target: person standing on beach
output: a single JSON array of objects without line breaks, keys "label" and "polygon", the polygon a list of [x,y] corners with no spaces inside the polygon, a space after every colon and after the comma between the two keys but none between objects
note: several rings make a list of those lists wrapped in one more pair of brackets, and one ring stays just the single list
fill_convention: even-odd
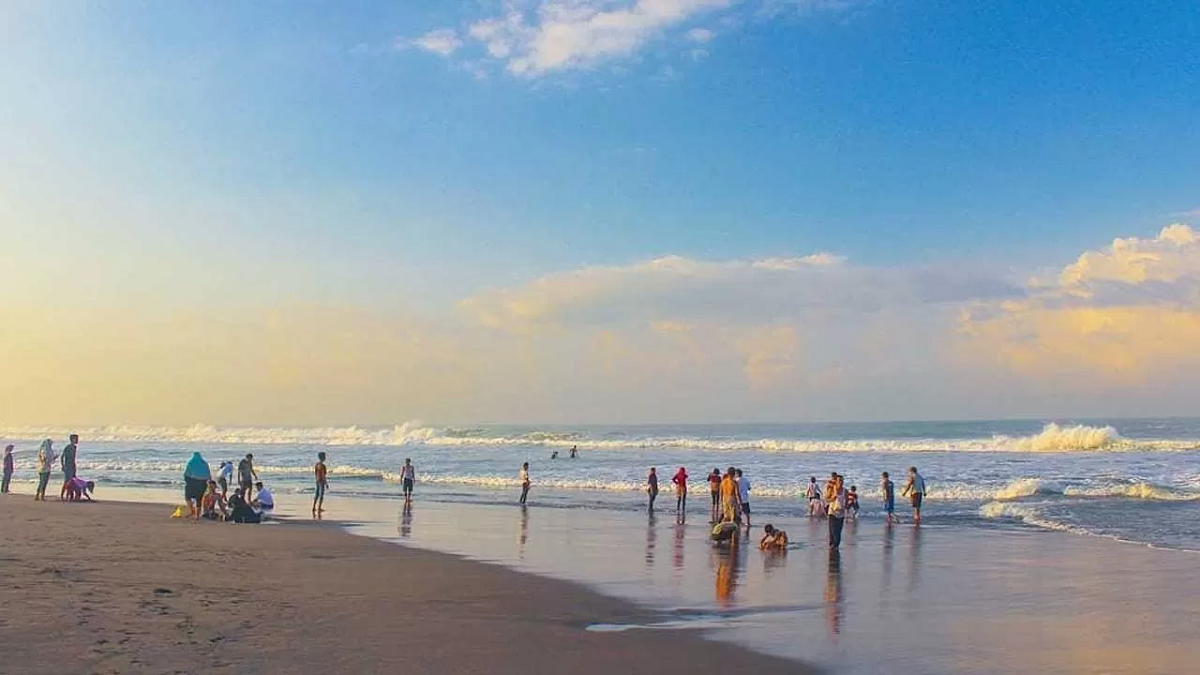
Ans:
[{"label": "person standing on beach", "polygon": [[221,496],[222,500],[227,500],[229,483],[231,482],[233,474],[233,464],[229,461],[222,461],[219,467],[219,473],[217,482],[221,492]]},{"label": "person standing on beach", "polygon": [[76,434],[69,435],[69,444],[65,446],[61,455],[61,466],[64,478],[60,494],[60,500],[65,498],[68,483],[77,476],[77,467],[76,462],[78,438]]},{"label": "person standing on beach", "polygon": [[829,540],[829,550],[834,551],[838,550],[840,546],[846,511],[846,494],[840,477],[832,479],[827,502],[827,509]]},{"label": "person standing on beach", "polygon": [[735,522],[740,514],[740,506],[739,491],[735,468],[730,466],[719,484],[719,493],[721,504],[722,522]]},{"label": "person standing on beach", "polygon": [[531,486],[531,481],[529,471],[529,462],[524,462],[520,472],[520,478],[522,490],[519,502],[522,506],[526,505],[528,492]]},{"label": "person standing on beach", "polygon": [[187,464],[184,471],[185,491],[185,498],[190,510],[190,515],[194,520],[199,520],[202,514],[203,498],[212,477],[210,467],[199,452],[194,452]]},{"label": "person standing on beach", "polygon": [[11,480],[14,470],[14,458],[13,456],[14,446],[10,444],[5,447],[3,459],[3,472],[2,483],[0,483],[0,494],[8,494]]},{"label": "person standing on beach", "polygon": [[252,488],[258,477],[257,473],[253,465],[253,454],[248,453],[238,464],[238,485],[243,491],[243,495],[249,503]]},{"label": "person standing on beach", "polygon": [[750,517],[751,512],[749,499],[750,483],[748,479],[744,477],[743,471],[738,468],[736,472],[741,512],[745,518],[745,528],[750,529]]},{"label": "person standing on beach", "polygon": [[681,466],[676,474],[672,477],[672,482],[675,487],[677,498],[677,504],[676,513],[682,515],[686,513],[686,503],[688,488],[687,484],[688,476],[685,467]]},{"label": "person standing on beach", "polygon": [[410,458],[406,458],[404,466],[402,468],[402,479],[404,498],[405,503],[411,503],[413,490],[415,481],[415,468],[412,464]]},{"label": "person standing on beach", "polygon": [[649,498],[649,513],[653,513],[655,502],[659,492],[658,478],[655,467],[651,467],[647,481],[647,491]]},{"label": "person standing on beach", "polygon": [[318,452],[318,462],[314,466],[315,492],[312,513],[314,517],[323,512],[323,501],[328,485],[327,479],[326,452]]},{"label": "person standing on beach", "polygon": [[38,482],[35,494],[35,501],[45,501],[45,493],[56,458],[53,448],[51,439],[46,439],[40,444],[38,455]]},{"label": "person standing on beach", "polygon": [[890,480],[888,472],[882,472],[881,490],[884,497],[886,517],[887,524],[892,524],[895,518],[894,516],[895,504],[894,483]]},{"label": "person standing on beach", "polygon": [[719,521],[720,501],[720,488],[722,480],[721,474],[718,468],[714,468],[707,478],[710,490],[711,504],[711,511],[710,520],[715,523]]},{"label": "person standing on beach", "polygon": [[918,472],[917,468],[914,466],[909,468],[909,479],[902,493],[904,495],[910,497],[914,515],[914,524],[919,524],[921,521],[921,510],[926,489],[924,478]]}]

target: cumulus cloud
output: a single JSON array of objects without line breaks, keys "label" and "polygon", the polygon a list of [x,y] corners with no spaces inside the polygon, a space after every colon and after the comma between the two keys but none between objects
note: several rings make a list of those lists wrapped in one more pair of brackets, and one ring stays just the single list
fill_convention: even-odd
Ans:
[{"label": "cumulus cloud", "polygon": [[1157,376],[1175,377],[1181,368],[1200,367],[1200,353],[1193,348],[1200,338],[1200,235],[1184,224],[1166,226],[1155,238],[1119,238],[1105,248],[1086,252],[1048,280],[1032,280],[1027,296],[1018,300],[978,303],[962,312],[958,327],[972,349],[1003,366],[1031,376],[1086,375],[1099,380],[1119,381]]},{"label": "cumulus cloud", "polygon": [[[533,77],[575,69],[588,69],[605,62],[633,56],[654,41],[668,38],[696,45],[709,43],[717,34],[701,22],[727,21],[736,13],[765,18],[777,16],[783,6],[772,0],[531,0],[527,2],[506,2],[503,14],[478,19],[465,26],[463,33],[495,63],[516,76]],[[410,42],[416,46],[448,57],[464,45],[457,30],[441,28]],[[842,10],[851,4],[851,0],[800,0],[786,3],[787,8]],[[695,49],[690,52],[696,60],[708,54],[704,50]]]}]

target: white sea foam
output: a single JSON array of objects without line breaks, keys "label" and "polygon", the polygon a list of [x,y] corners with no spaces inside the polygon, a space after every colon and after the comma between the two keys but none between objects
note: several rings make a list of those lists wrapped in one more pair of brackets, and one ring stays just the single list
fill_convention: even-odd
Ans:
[{"label": "white sea foam", "polygon": [[1156,501],[1191,501],[1200,500],[1200,492],[1160,486],[1145,482],[1133,482],[1131,483],[1113,483],[1101,486],[1073,487],[1067,488],[1064,493],[1068,496],[1079,497],[1120,497]]},{"label": "white sea foam", "polygon": [[1023,478],[1014,481],[992,494],[993,499],[1002,501],[1011,500],[1042,494],[1060,494],[1064,493],[1064,488],[1056,482],[1037,478]]},{"label": "white sea foam", "polygon": [[300,428],[288,427],[218,427],[207,425],[182,427],[115,426],[75,429],[44,427],[20,427],[0,428],[0,437],[28,441],[46,438],[62,438],[74,431],[90,442],[115,442],[151,445],[178,444],[344,446],[523,447],[562,449],[577,446],[585,450],[693,450],[715,452],[816,453],[1030,452],[1111,452],[1153,450],[1188,450],[1200,447],[1200,439],[1131,440],[1122,438],[1112,427],[1046,425],[1040,433],[1024,437],[1008,437],[948,439],[847,439],[833,440],[794,438],[735,439],[679,436],[629,436],[621,438],[592,438],[581,432],[549,430],[503,435],[476,428],[433,428],[414,421],[387,428],[339,427]]},{"label": "white sea foam", "polygon": [[1037,506],[998,501],[992,501],[981,506],[979,512],[980,516],[986,519],[1010,519],[1022,521],[1028,524],[1047,529],[1085,534],[1092,534],[1085,530],[1052,520],[1046,517]]},{"label": "white sea foam", "polygon": [[1120,449],[1131,449],[1137,445],[1126,443],[1112,426],[1096,427],[1083,425],[1065,426],[1052,423],[1046,425],[1041,433],[1031,436],[1012,439],[1001,437],[996,438],[999,445],[1021,451],[1036,452],[1057,452]]}]

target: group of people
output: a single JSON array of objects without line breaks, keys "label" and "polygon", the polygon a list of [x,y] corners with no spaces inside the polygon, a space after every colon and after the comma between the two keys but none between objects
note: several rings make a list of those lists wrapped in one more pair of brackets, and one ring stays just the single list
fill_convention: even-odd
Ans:
[{"label": "group of people", "polygon": [[253,454],[248,454],[237,463],[237,480],[231,495],[229,490],[235,467],[232,462],[222,460],[215,478],[208,463],[199,452],[194,452],[184,469],[185,499],[189,508],[189,517],[195,520],[203,519],[241,523],[259,523],[275,509],[273,494],[259,479],[253,463]]},{"label": "group of people", "polygon": [[[860,508],[857,487],[852,485],[847,491],[843,477],[834,471],[822,490],[818,487],[816,477],[811,477],[805,495],[809,505],[809,517],[824,517],[828,519],[829,539],[829,549],[836,550],[840,547],[842,532],[846,518],[856,519]],[[925,481],[915,466],[909,468],[909,478],[902,491],[902,495],[910,498],[913,510],[913,522],[918,525],[921,521],[921,510],[926,490]],[[895,508],[895,487],[887,471],[881,474],[881,489],[887,524],[896,523]]]},{"label": "group of people", "polygon": [[[718,544],[733,541],[740,527],[750,528],[750,483],[740,468],[729,467],[723,475],[716,467],[706,476],[711,498],[711,521],[714,525],[712,537]],[[825,517],[828,521],[830,550],[838,550],[846,517],[856,519],[861,508],[857,486],[853,485],[846,489],[844,476],[832,471],[830,478],[823,487],[818,486],[816,477],[811,477],[805,493],[810,517]],[[920,524],[923,501],[926,491],[925,481],[915,466],[909,468],[909,478],[901,494],[911,499],[914,523]],[[682,518],[686,512],[689,476],[685,467],[680,467],[671,480],[676,492],[676,512]],[[881,490],[888,525],[895,522],[895,489],[887,471],[881,474]],[[787,547],[787,533],[768,524],[759,546],[764,549],[782,549]],[[652,467],[647,478],[647,491],[649,498],[649,512],[653,513],[659,490],[659,479],[656,468]],[[527,492],[528,464],[522,470],[523,481],[527,484],[522,494],[522,503]]]},{"label": "group of people", "polygon": [[[53,439],[44,439],[39,446],[37,458],[37,486],[35,492],[35,501],[43,501],[56,465],[61,469],[62,479],[59,498],[63,501],[91,501],[95,488],[95,481],[79,478],[77,470],[77,460],[79,437],[75,434],[71,434],[67,445],[63,447],[61,453],[55,452]],[[8,494],[13,476],[15,472],[14,445],[5,446],[3,458],[3,473],[0,482],[0,494]]]}]

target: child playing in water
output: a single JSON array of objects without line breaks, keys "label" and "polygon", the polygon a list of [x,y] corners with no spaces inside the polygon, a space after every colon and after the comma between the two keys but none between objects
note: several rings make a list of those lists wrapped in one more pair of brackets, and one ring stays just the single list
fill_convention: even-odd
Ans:
[{"label": "child playing in water", "polygon": [[848,514],[851,518],[856,520],[859,512],[859,501],[856,486],[852,485],[849,492],[846,497]]},{"label": "child playing in water", "polygon": [[776,529],[773,525],[769,524],[764,527],[764,535],[760,541],[759,548],[765,551],[780,551],[786,549],[788,542],[787,532]]}]

